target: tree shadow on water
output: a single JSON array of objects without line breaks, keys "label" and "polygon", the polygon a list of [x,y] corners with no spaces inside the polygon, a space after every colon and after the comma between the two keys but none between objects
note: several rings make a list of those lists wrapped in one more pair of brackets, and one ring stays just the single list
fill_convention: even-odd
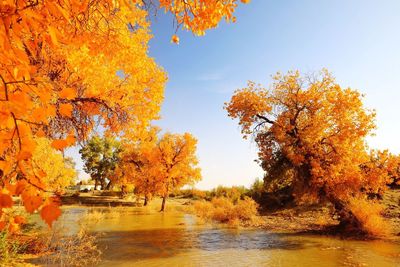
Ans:
[{"label": "tree shadow on water", "polygon": [[201,229],[197,230],[175,229],[153,229],[130,231],[116,231],[105,233],[99,240],[99,245],[103,252],[102,259],[106,261],[136,261],[153,258],[164,258],[173,257],[179,254],[187,252],[191,250],[197,250],[213,252],[230,249],[241,250],[273,250],[277,249],[290,250],[294,250],[303,249],[304,247],[317,246],[318,244],[308,240],[291,240],[282,235],[276,234],[272,234],[262,230],[244,231],[233,231],[225,229],[215,228],[217,229]]}]

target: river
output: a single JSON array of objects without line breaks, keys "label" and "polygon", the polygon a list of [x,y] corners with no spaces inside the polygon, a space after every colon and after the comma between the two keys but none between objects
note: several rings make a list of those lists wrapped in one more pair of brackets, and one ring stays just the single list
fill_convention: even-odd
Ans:
[{"label": "river", "polygon": [[68,232],[72,233],[77,230],[76,222],[88,212],[103,212],[103,217],[95,223],[89,224],[91,232],[100,233],[98,240],[99,246],[102,251],[102,260],[99,266],[233,266],[375,266],[383,267],[388,266],[400,266],[400,243],[385,241],[355,241],[329,237],[308,235],[270,233],[264,230],[256,229],[236,229],[214,225],[198,224],[194,216],[180,212],[171,212],[161,213],[140,208],[126,208],[117,217],[114,212],[109,212],[114,208],[106,208],[66,207],[57,225],[68,226]]}]

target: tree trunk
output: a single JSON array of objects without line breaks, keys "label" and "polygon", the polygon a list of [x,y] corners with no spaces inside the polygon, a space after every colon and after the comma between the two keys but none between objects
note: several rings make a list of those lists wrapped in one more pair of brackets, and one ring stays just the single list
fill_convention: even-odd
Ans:
[{"label": "tree trunk", "polygon": [[95,182],[94,192],[96,189],[97,191],[98,184],[98,180],[96,177]]},{"label": "tree trunk", "polygon": [[110,180],[105,189],[108,190],[110,190],[112,183],[112,181]]},{"label": "tree trunk", "polygon": [[165,208],[166,200],[169,194],[169,180],[166,185],[166,188],[165,193],[163,197],[162,204],[160,212],[162,211],[163,213],[165,210]]},{"label": "tree trunk", "polygon": [[164,212],[165,211],[165,207],[166,201],[168,194],[167,194],[163,196],[162,200],[162,204],[160,212]]},{"label": "tree trunk", "polygon": [[363,224],[362,223],[354,214],[345,203],[335,198],[331,197],[327,199],[333,204],[333,205],[336,212],[339,216],[339,221],[338,230],[342,232],[344,232],[356,234],[364,234]]},{"label": "tree trunk", "polygon": [[144,204],[142,205],[147,206],[148,204],[148,198],[145,194],[144,199]]}]

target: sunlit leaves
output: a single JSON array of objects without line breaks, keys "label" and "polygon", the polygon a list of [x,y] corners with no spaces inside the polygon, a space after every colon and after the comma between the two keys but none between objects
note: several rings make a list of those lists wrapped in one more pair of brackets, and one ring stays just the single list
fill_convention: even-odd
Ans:
[{"label": "sunlit leaves", "polygon": [[73,165],[69,158],[64,158],[62,154],[51,146],[50,141],[45,138],[37,138],[37,145],[32,158],[32,164],[36,171],[36,175],[40,177],[41,182],[43,183],[43,187],[54,192],[62,192],[66,187],[71,185],[74,181],[77,175]]},{"label": "sunlit leaves", "polygon": [[[96,123],[100,122],[108,130],[118,134],[127,129],[134,131],[146,126],[149,121],[158,117],[166,76],[164,72],[148,54],[147,44],[151,37],[145,11],[135,2],[96,1],[90,2],[70,1],[28,3],[17,1],[6,1],[1,5],[0,36],[0,138],[1,144],[0,151],[1,179],[13,185],[16,178],[25,180],[37,187],[32,202],[29,198],[30,189],[23,194],[30,211],[38,208],[39,198],[46,199],[51,193],[42,181],[47,177],[32,160],[32,154],[37,146],[37,137],[47,137],[54,149],[62,150],[86,138]],[[134,27],[128,28],[128,23]]]},{"label": "sunlit leaves", "polygon": [[128,179],[123,182],[130,182],[134,184],[138,193],[146,196],[159,195],[163,197],[167,197],[169,193],[176,189],[178,189],[185,185],[190,185],[201,179],[200,168],[197,167],[198,161],[196,154],[197,140],[189,133],[181,134],[183,135],[167,133],[158,138],[156,129],[152,129],[145,138],[142,138],[139,142],[131,143],[125,143],[121,158],[121,164],[117,167],[122,179]]},{"label": "sunlit leaves", "polygon": [[[50,177],[32,161],[32,154],[37,149],[37,137],[49,138],[52,148],[63,150],[79,141],[86,140],[95,126],[100,125],[109,133],[116,135],[128,134],[137,138],[150,121],[158,118],[161,104],[164,96],[164,87],[167,77],[165,73],[148,54],[148,43],[151,38],[148,16],[148,1],[113,1],[109,0],[81,1],[72,0],[50,1],[18,1],[4,0],[0,5],[0,176],[0,184],[15,185],[24,180],[24,188],[15,193],[18,197],[22,193],[23,203],[29,212],[40,210],[43,205],[54,192],[47,187],[46,180]],[[213,1],[199,1],[160,1],[160,7],[173,14],[177,23],[199,35],[204,34],[205,30],[213,28],[224,18],[228,21],[234,21],[233,12],[236,7],[236,0]],[[45,211],[44,216],[51,225],[52,218]],[[179,44],[179,38],[175,35],[171,41]]]},{"label": "sunlit leaves", "polygon": [[[374,112],[363,107],[361,94],[357,91],[347,88],[341,88],[327,71],[323,70],[319,75],[302,77],[299,72],[289,72],[286,76],[279,73],[274,77],[274,82],[269,90],[250,82],[247,88],[236,91],[229,103],[225,105],[229,116],[235,119],[239,119],[239,124],[245,137],[253,133],[258,146],[260,162],[266,173],[265,179],[266,183],[274,181],[291,186],[292,192],[298,200],[304,199],[322,201],[329,201],[341,212],[346,209],[351,198],[367,193],[378,193],[385,188],[388,177],[388,169],[377,162],[385,162],[386,155],[382,153],[369,157],[365,139],[375,129]],[[348,210],[342,213],[342,218],[348,220],[352,213]]]},{"label": "sunlit leaves", "polygon": [[[206,30],[208,30],[217,27],[221,20],[225,20],[227,22],[235,22],[236,18],[233,14],[238,5],[236,0],[222,0],[218,1],[214,0],[180,0],[176,1],[166,0],[160,0],[159,3],[160,7],[173,14],[175,18],[176,25],[180,26],[191,31],[197,35],[204,35]],[[246,3],[251,2],[248,0],[241,0],[242,3]]]}]

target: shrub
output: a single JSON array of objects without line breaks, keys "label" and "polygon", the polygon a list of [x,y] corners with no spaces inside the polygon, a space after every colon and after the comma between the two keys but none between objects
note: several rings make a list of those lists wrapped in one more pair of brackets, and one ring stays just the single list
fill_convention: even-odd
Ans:
[{"label": "shrub", "polygon": [[369,200],[362,198],[352,198],[348,206],[348,208],[352,214],[359,223],[359,225],[356,225],[354,231],[358,231],[362,234],[366,234],[372,237],[382,237],[387,236],[390,232],[390,227],[381,215],[383,211],[383,206],[377,202]]},{"label": "shrub", "polygon": [[244,198],[248,192],[248,188],[247,190],[244,186],[231,186],[233,187],[217,186],[219,187],[213,189],[210,194],[211,198],[218,198],[223,197],[227,198],[231,200],[235,203],[239,200]]},{"label": "shrub", "polygon": [[207,191],[201,190],[194,188],[190,188],[192,189],[182,189],[176,190],[170,194],[170,197],[175,197],[190,198],[195,200],[206,199],[207,197]]},{"label": "shrub", "polygon": [[7,230],[0,231],[0,266],[24,266],[23,262],[24,263],[22,255],[25,254],[38,254],[43,253],[45,245],[42,237],[31,224],[24,224],[22,229],[15,232],[10,232]]},{"label": "shrub", "polygon": [[242,200],[239,199],[235,204],[233,200],[225,197],[217,197],[219,198],[214,198],[210,201],[196,201],[194,204],[194,210],[196,215],[203,219],[208,220],[214,221],[222,223],[226,223],[232,225],[247,224],[245,225],[255,224],[258,220],[257,211],[258,205],[255,201],[248,197],[246,197]]},{"label": "shrub", "polygon": [[205,199],[207,195],[205,191],[196,189],[192,189],[192,198],[195,199]]},{"label": "shrub", "polygon": [[248,190],[248,195],[252,198],[257,201],[261,200],[262,195],[265,191],[264,186],[264,182],[258,178],[257,177],[250,187],[249,192]]},{"label": "shrub", "polygon": [[97,236],[89,233],[85,227],[81,227],[77,233],[73,235],[65,235],[59,230],[53,230],[47,241],[47,246],[45,250],[46,255],[40,259],[40,264],[63,266],[95,266],[100,260],[101,251],[98,248],[96,242]]}]

